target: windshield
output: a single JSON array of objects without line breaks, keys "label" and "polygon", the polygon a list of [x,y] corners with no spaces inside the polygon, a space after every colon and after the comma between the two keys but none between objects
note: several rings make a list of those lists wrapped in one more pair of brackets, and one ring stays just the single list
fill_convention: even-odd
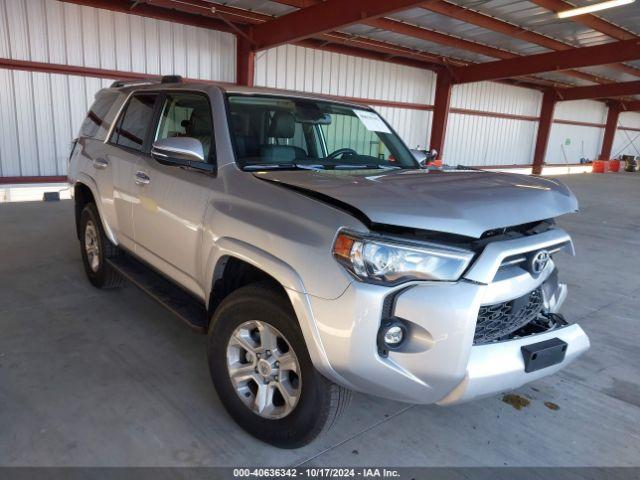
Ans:
[{"label": "windshield", "polygon": [[329,102],[287,97],[266,96],[228,95],[230,113],[231,133],[239,166],[247,170],[288,168],[335,169],[375,169],[420,168],[412,154],[382,118],[372,111]]}]

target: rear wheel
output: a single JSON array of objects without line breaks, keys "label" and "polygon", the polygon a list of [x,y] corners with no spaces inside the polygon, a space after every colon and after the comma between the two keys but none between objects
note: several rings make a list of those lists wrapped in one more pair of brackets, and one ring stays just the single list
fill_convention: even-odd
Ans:
[{"label": "rear wheel", "polygon": [[93,203],[89,203],[84,208],[81,214],[80,221],[81,228],[80,232],[81,250],[84,268],[90,282],[97,288],[116,288],[122,285],[125,278],[105,261],[119,254],[116,246],[111,243],[104,233],[97,209]]},{"label": "rear wheel", "polygon": [[255,284],[244,287],[229,295],[215,312],[209,331],[208,356],[213,383],[224,406],[237,423],[254,436],[266,442],[284,448],[298,448],[308,443],[325,430],[329,429],[348,404],[351,396],[349,391],[325,379],[313,366],[295,315],[288,301],[281,292],[265,284]]}]

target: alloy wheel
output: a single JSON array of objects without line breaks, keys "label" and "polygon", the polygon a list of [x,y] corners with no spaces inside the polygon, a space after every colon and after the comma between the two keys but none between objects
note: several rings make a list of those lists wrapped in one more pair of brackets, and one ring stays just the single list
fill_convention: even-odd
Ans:
[{"label": "alloy wheel", "polygon": [[227,344],[227,365],[229,377],[238,396],[246,406],[259,416],[269,419],[280,419],[286,417],[295,409],[301,394],[301,371],[298,359],[290,344],[281,332],[271,325],[265,322],[254,320],[243,323],[234,330]]},{"label": "alloy wheel", "polygon": [[90,219],[86,224],[85,228],[84,243],[87,259],[89,266],[94,273],[97,272],[100,266],[100,255],[98,235],[96,227]]}]

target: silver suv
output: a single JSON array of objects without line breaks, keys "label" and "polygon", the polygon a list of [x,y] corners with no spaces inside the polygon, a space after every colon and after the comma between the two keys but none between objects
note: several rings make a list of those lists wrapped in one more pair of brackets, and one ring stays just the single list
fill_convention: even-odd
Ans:
[{"label": "silver suv", "polygon": [[423,167],[384,119],[363,105],[306,94],[223,85],[185,84],[176,77],[154,84],[118,82],[98,93],[71,152],[69,178],[74,186],[77,233],[88,280],[99,289],[119,286],[126,277],[197,330],[208,333],[208,364],[217,393],[231,416],[252,435],[285,449],[302,446],[334,423],[353,390],[411,403],[450,405],[508,390],[558,371],[588,349],[589,341],[583,330],[557,313],[568,292],[559,279],[553,256],[560,251],[574,253],[570,236],[554,225],[554,217],[577,210],[577,201],[567,187],[552,179],[486,172],[465,168]]}]

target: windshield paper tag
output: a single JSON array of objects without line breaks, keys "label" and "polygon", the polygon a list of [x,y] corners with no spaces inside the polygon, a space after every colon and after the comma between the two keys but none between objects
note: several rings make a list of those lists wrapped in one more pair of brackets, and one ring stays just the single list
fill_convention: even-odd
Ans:
[{"label": "windshield paper tag", "polygon": [[366,128],[370,131],[385,133],[391,133],[389,129],[382,119],[374,112],[362,110],[354,109],[354,112],[362,122]]}]

